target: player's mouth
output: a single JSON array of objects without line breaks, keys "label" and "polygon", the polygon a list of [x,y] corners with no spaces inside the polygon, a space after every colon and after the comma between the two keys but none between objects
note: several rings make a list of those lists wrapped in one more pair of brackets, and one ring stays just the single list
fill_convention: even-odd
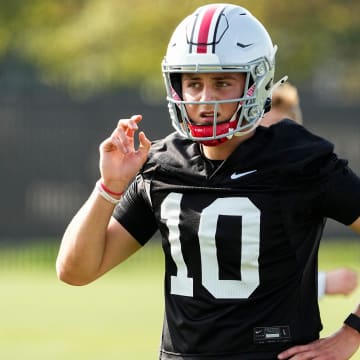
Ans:
[{"label": "player's mouth", "polygon": [[210,125],[214,123],[215,118],[216,116],[216,120],[219,121],[219,118],[220,114],[218,113],[215,114],[213,111],[208,112],[206,111],[202,111],[204,112],[200,112],[199,116],[201,121],[201,125]]}]

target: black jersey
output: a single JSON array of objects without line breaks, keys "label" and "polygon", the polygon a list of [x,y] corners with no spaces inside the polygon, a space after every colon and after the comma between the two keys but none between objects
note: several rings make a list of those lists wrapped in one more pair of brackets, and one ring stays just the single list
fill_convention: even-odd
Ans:
[{"label": "black jersey", "polygon": [[290,121],[284,121],[269,128],[258,127],[254,136],[239,145],[229,158],[218,166],[205,159],[198,144],[183,138],[175,133],[154,144],[148,160],[114,212],[114,217],[143,245],[156,231],[160,230],[165,258],[165,315],[160,359],[210,360],[275,359],[278,353],[295,344],[303,344],[317,339],[322,328],[317,301],[317,252],[326,217],[330,217],[345,224],[351,224],[360,214],[360,179],[333,152],[332,144]]}]

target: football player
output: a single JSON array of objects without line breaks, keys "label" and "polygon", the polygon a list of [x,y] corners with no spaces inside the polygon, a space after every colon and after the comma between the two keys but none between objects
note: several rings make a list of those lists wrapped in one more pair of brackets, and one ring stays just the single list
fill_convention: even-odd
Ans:
[{"label": "football player", "polygon": [[139,147],[135,147],[134,141],[142,115],[120,120],[114,131],[100,146],[100,178],[89,198],[70,223],[64,234],[57,259],[57,271],[60,279],[70,284],[81,285],[91,282],[136,252],[159,230],[165,257],[165,313],[159,359],[209,360],[296,359],[349,359],[360,345],[360,306],[355,307],[354,312],[333,336],[319,340],[321,321],[318,307],[316,278],[318,249],[326,218],[330,217],[360,232],[360,180],[347,165],[346,161],[338,158],[331,143],[291,121],[284,121],[268,128],[258,126],[270,103],[270,96],[273,85],[276,48],[264,26],[246,9],[232,4],[211,4],[199,8],[180,23],[172,35],[162,66],[165,81],[170,118],[176,131],[165,138],[151,143],[142,131],[138,132]]}]

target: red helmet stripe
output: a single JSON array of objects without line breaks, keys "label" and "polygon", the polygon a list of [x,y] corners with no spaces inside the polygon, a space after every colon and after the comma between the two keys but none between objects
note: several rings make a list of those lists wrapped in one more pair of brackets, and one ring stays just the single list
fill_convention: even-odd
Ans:
[{"label": "red helmet stripe", "polygon": [[214,5],[214,6],[209,7],[205,13],[201,22],[199,31],[198,40],[197,53],[207,53],[207,46],[210,27],[214,14],[219,6]]}]

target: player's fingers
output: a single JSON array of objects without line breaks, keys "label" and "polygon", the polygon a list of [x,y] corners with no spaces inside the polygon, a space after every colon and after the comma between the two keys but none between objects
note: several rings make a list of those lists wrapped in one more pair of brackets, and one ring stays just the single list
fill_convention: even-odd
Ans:
[{"label": "player's fingers", "polygon": [[116,128],[112,134],[111,139],[120,151],[124,153],[128,153],[133,150],[133,138],[126,135],[126,129],[124,132],[124,130],[120,128]]},{"label": "player's fingers", "polygon": [[130,145],[128,139],[126,136],[123,130],[119,128],[116,128],[110,136],[101,143],[99,149],[100,151],[109,152],[113,151],[118,150],[124,153],[127,153],[131,147],[131,143]]},{"label": "player's fingers", "polygon": [[134,115],[129,118],[125,119],[120,119],[118,123],[118,128],[120,128],[124,131],[126,135],[132,137],[137,129],[138,131],[138,125],[136,124],[142,120],[142,115]]},{"label": "player's fingers", "polygon": [[117,127],[113,132],[112,136],[118,144],[121,150],[127,153],[134,150],[134,133],[138,130],[138,126],[136,122],[137,118],[134,116],[129,119],[120,119]]},{"label": "player's fingers", "polygon": [[147,155],[150,150],[151,146],[151,142],[146,136],[144,132],[140,132],[139,135],[139,152],[141,152],[144,156],[148,156]]},{"label": "player's fingers", "polygon": [[137,123],[142,120],[142,115],[133,115],[131,118],[119,120],[117,126],[114,130],[110,137],[104,141],[100,146],[100,150],[107,152],[112,151],[116,149],[124,153],[128,153],[134,150],[134,134],[138,129]]},{"label": "player's fingers", "polygon": [[111,137],[109,137],[102,142],[99,147],[100,152],[104,151],[105,152],[110,152],[115,150],[119,147],[118,146],[113,140]]},{"label": "player's fingers", "polygon": [[317,354],[317,348],[321,342],[318,340],[306,345],[303,345],[295,346],[283,352],[278,355],[278,359],[292,359],[297,360],[314,359]]},{"label": "player's fingers", "polygon": [[132,115],[130,119],[137,123],[139,123],[142,119],[143,118],[142,115],[138,114],[136,115]]}]

